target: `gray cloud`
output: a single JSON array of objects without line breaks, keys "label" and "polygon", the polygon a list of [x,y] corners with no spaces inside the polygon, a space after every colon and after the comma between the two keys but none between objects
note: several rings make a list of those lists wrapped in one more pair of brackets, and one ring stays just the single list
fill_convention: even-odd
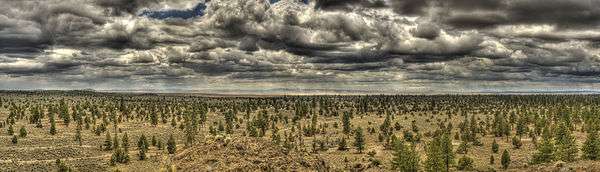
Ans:
[{"label": "gray cloud", "polygon": [[600,80],[600,32],[595,29],[600,23],[600,2],[589,0],[544,1],[540,0],[483,0],[479,1],[457,0],[438,1],[434,0],[318,0],[306,5],[296,0],[283,0],[272,5],[268,1],[226,0],[213,0],[208,2],[205,16],[183,20],[162,20],[137,16],[141,9],[188,8],[198,3],[184,0],[163,1],[112,0],[45,0],[41,1],[10,1],[0,8],[0,76],[18,83],[52,80],[52,85],[63,86],[72,83],[78,87],[96,86],[100,88],[109,88],[114,84],[130,81],[152,88],[192,88],[209,83],[221,84],[240,83],[262,85],[283,85],[287,82],[305,83],[309,86],[337,87],[341,85],[368,85],[410,83],[415,87],[449,83],[476,85],[482,81],[515,83],[524,82],[537,82],[549,84],[590,83]]}]

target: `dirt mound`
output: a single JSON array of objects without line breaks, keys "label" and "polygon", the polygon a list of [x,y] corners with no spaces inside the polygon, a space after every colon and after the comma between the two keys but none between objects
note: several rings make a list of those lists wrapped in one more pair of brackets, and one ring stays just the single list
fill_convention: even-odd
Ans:
[{"label": "dirt mound", "polygon": [[235,139],[218,139],[214,141],[208,141],[192,147],[175,156],[174,161],[179,171],[326,171],[328,168],[327,164],[321,157],[298,151],[286,151],[286,149],[267,140],[259,138],[237,138]]}]

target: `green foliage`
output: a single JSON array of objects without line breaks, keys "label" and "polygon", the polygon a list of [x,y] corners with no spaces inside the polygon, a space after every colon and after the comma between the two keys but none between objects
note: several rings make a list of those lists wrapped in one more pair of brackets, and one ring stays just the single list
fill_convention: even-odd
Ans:
[{"label": "green foliage", "polygon": [[11,142],[14,144],[17,144],[18,143],[18,139],[16,135],[13,135],[12,140],[11,138]]},{"label": "green foliage", "polygon": [[78,142],[78,143],[81,147],[82,143],[81,130],[79,127],[76,131],[75,136],[75,141]]},{"label": "green foliage", "polygon": [[468,144],[466,141],[462,141],[460,145],[459,145],[457,149],[457,153],[462,154],[467,154],[468,152],[469,145]]},{"label": "green foliage", "polygon": [[431,172],[435,172],[442,171],[447,172],[450,170],[450,166],[454,163],[454,159],[455,155],[454,154],[450,137],[448,132],[444,132],[441,134],[437,134],[433,139],[433,140],[428,143],[426,149],[427,158],[425,162],[425,171]]},{"label": "green foliage", "polygon": [[347,146],[347,142],[345,138],[342,137],[338,142],[338,150],[343,151],[344,151],[348,150]]},{"label": "green foliage", "polygon": [[513,136],[512,140],[512,144],[515,149],[520,149],[522,145],[522,143],[521,139],[516,136]]},{"label": "green foliage", "polygon": [[554,154],[555,146],[549,131],[549,129],[546,125],[543,130],[542,139],[540,144],[536,147],[536,151],[533,155],[532,162],[530,163],[535,164],[536,164],[552,162],[554,159]]},{"label": "green foliage", "polygon": [[112,150],[113,148],[113,144],[111,136],[109,131],[107,131],[106,134],[105,140],[103,146],[104,150]]},{"label": "green foliage", "polygon": [[492,146],[492,152],[494,153],[498,153],[499,149],[499,145],[495,139],[494,139],[491,148]]},{"label": "green foliage", "polygon": [[14,135],[14,128],[12,124],[10,125],[9,126],[7,130],[7,134],[10,136]]},{"label": "green foliage", "polygon": [[559,125],[555,134],[556,146],[556,158],[562,161],[567,162],[571,162],[575,161],[578,155],[578,149],[575,141],[575,137],[573,135],[572,137],[572,132],[569,128],[567,123],[565,122],[564,122],[560,124]]},{"label": "green foliage", "polygon": [[347,135],[350,133],[351,129],[351,121],[350,123],[351,117],[349,112],[344,112],[342,118],[343,133]]},{"label": "green foliage", "polygon": [[600,141],[598,138],[598,133],[596,130],[592,130],[587,133],[587,136],[585,142],[584,142],[581,150],[583,154],[582,157],[583,159],[592,160],[600,160]]},{"label": "green foliage", "polygon": [[23,125],[20,129],[19,134],[20,137],[26,137],[28,133]]},{"label": "green foliage", "polygon": [[509,153],[507,149],[506,148],[502,154],[501,160],[502,168],[506,170],[509,166],[511,161]]},{"label": "green foliage", "polygon": [[167,142],[167,150],[169,154],[175,154],[176,150],[176,141],[173,135],[171,134]]},{"label": "green foliage", "polygon": [[458,170],[471,170],[473,169],[473,165],[474,161],[472,158],[465,156],[464,156],[459,159],[457,167]]},{"label": "green foliage", "polygon": [[51,125],[49,131],[51,135],[55,135],[57,133],[55,119],[54,120],[54,115],[50,115],[50,121]]},{"label": "green foliage", "polygon": [[394,150],[392,162],[392,166],[394,170],[396,170],[404,172],[415,172],[419,171],[419,165],[420,159],[418,154],[416,150],[415,149],[414,145],[407,147],[402,140],[396,139],[393,143],[393,150]]},{"label": "green foliage", "polygon": [[55,163],[57,166],[58,172],[69,172],[73,171],[65,162],[60,160],[61,159],[56,159]]},{"label": "green foliage", "polygon": [[137,144],[139,152],[138,156],[139,158],[139,160],[145,160],[146,158],[146,153],[149,147],[148,142],[144,134],[142,134],[139,139]]},{"label": "green foliage", "polygon": [[361,154],[364,149],[365,147],[365,139],[363,133],[363,129],[360,127],[358,127],[355,131],[354,141],[354,145]]}]

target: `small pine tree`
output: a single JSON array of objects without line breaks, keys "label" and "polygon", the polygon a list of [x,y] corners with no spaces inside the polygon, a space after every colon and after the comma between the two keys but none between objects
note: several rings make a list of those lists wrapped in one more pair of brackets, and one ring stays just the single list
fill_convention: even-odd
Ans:
[{"label": "small pine tree", "polygon": [[570,130],[568,126],[570,126],[564,122],[559,125],[559,126],[556,133],[555,139],[557,143],[556,148],[556,158],[566,162],[572,162],[576,160],[577,158],[578,150],[577,145],[576,145],[574,136],[572,136],[572,131]]},{"label": "small pine tree", "polygon": [[427,157],[424,163],[425,167],[425,171],[430,172],[435,172],[446,171],[445,165],[444,162],[445,162],[442,147],[442,143],[440,135],[436,136],[427,144],[426,149],[426,153]]},{"label": "small pine tree", "polygon": [[502,166],[505,171],[509,166],[510,164],[510,157],[509,153],[507,149],[505,149],[502,155],[501,160]]},{"label": "small pine tree", "polygon": [[494,153],[498,153],[499,149],[499,145],[494,138],[492,145],[492,152]]},{"label": "small pine tree", "polygon": [[473,165],[474,161],[472,158],[465,156],[464,156],[459,159],[457,169],[462,171],[467,170],[471,170],[473,169]]},{"label": "small pine tree", "polygon": [[530,163],[535,164],[536,164],[552,162],[554,159],[554,152],[555,148],[554,143],[551,137],[548,127],[544,127],[542,137],[541,143],[536,147],[536,151],[533,155],[532,162]]},{"label": "small pine tree", "polygon": [[112,139],[109,131],[106,131],[106,136],[103,147],[105,151],[106,150],[112,150],[113,146]]},{"label": "small pine tree", "polygon": [[49,131],[51,135],[55,135],[57,133],[55,120],[53,115],[50,116],[50,121],[51,125]]},{"label": "small pine tree", "polygon": [[57,164],[58,172],[69,172],[73,171],[70,167],[65,164],[67,163],[65,163],[59,159],[58,158],[55,162],[56,166]]},{"label": "small pine tree", "polygon": [[7,134],[10,136],[14,135],[14,129],[12,124],[10,125],[9,126],[7,130]]},{"label": "small pine tree", "polygon": [[12,140],[11,140],[13,144],[17,144],[18,143],[18,139],[16,135],[13,135]]},{"label": "small pine tree", "polygon": [[357,149],[359,153],[362,153],[365,147],[365,139],[363,133],[363,129],[360,127],[358,127],[355,131],[355,140],[354,145]]},{"label": "small pine tree", "polygon": [[446,168],[445,171],[450,171],[450,167],[455,161],[454,162],[455,155],[453,150],[453,146],[451,141],[450,134],[449,132],[444,132],[441,137],[441,143],[442,151],[444,162]]},{"label": "small pine tree", "polygon": [[339,140],[338,145],[338,150],[342,151],[346,151],[348,149],[347,147],[347,143],[345,138],[343,137]]},{"label": "small pine tree", "polygon": [[123,148],[126,152],[128,154],[129,145],[129,141],[128,134],[126,133],[124,133],[122,139],[121,144]]},{"label": "small pine tree", "polygon": [[351,121],[350,123],[351,117],[349,112],[344,112],[342,119],[343,130],[344,134],[348,135],[350,133],[351,127]]},{"label": "small pine tree", "polygon": [[489,163],[490,165],[494,165],[495,163],[495,159],[492,153],[490,156]]},{"label": "small pine tree", "polygon": [[139,160],[145,160],[146,158],[146,151],[147,151],[149,146],[148,145],[147,140],[144,134],[142,134],[139,139],[137,144],[139,152]]},{"label": "small pine tree", "polygon": [[27,132],[24,126],[23,125],[20,129],[19,134],[20,137],[26,137],[28,133]]},{"label": "small pine tree", "polygon": [[167,149],[169,154],[175,154],[176,150],[176,141],[173,135],[171,134],[167,142]]},{"label": "small pine tree", "polygon": [[516,136],[513,136],[512,140],[512,144],[515,149],[520,149],[522,145],[522,143],[521,139]]},{"label": "small pine tree", "polygon": [[81,131],[82,130],[78,128],[76,131],[75,136],[75,141],[78,142],[79,146],[83,145],[82,144]]},{"label": "small pine tree", "polygon": [[405,145],[403,141],[399,139],[394,139],[393,144],[394,153],[393,154],[392,166],[394,170],[396,170],[404,172],[415,172],[419,171],[419,164],[420,160],[419,156],[414,147],[414,144],[413,146],[409,148]]},{"label": "small pine tree", "polygon": [[582,150],[581,150],[583,154],[582,157],[583,159],[592,160],[599,160],[600,158],[600,141],[598,138],[598,132],[594,130],[587,132],[587,136],[585,142],[583,143]]}]

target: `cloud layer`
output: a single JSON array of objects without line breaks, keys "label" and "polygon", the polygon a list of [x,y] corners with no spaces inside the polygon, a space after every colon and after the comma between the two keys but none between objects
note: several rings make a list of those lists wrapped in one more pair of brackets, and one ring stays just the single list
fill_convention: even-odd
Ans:
[{"label": "cloud layer", "polygon": [[[600,1],[591,0],[373,0],[316,0],[312,1],[290,0],[212,0],[207,2],[183,0],[153,1],[131,0],[43,0],[39,1],[7,1],[0,8],[0,83],[1,89],[78,89],[83,88],[106,89],[132,89],[183,90],[224,89],[233,90],[310,89],[366,90],[388,92],[419,92],[428,90],[461,91],[528,89],[586,89],[600,82]],[[199,14],[198,4],[206,6]]]}]

